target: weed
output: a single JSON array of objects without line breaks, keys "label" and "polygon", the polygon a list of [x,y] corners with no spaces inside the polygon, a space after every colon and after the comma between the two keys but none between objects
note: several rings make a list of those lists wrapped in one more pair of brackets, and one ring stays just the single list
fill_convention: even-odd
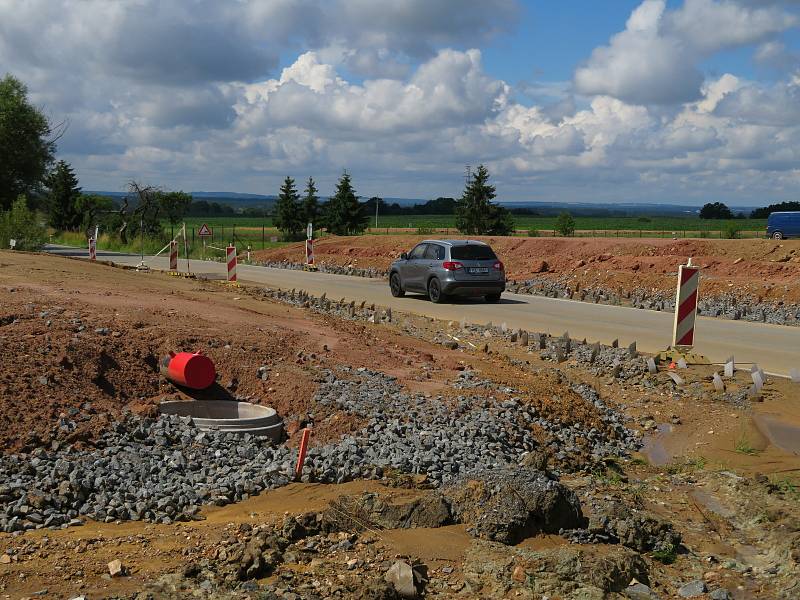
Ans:
[{"label": "weed", "polygon": [[664,564],[670,564],[674,563],[677,558],[677,548],[672,544],[665,544],[663,547],[658,549],[653,552],[653,558]]},{"label": "weed", "polygon": [[707,464],[707,459],[701,455],[697,457],[689,458],[683,458],[682,460],[671,463],[666,466],[665,471],[669,474],[673,474],[688,473],[703,470]]},{"label": "weed", "polygon": [[758,450],[754,448],[744,433],[740,437],[736,442],[735,447],[735,451],[739,453],[751,456],[758,454]]}]

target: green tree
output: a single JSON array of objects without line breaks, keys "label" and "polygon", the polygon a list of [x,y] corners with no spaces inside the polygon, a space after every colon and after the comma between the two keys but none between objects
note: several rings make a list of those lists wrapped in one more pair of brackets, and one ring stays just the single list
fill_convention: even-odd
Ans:
[{"label": "green tree", "polygon": [[488,171],[484,165],[479,165],[478,169],[470,178],[461,197],[457,202],[455,209],[456,215],[456,226],[462,233],[470,235],[508,235],[513,232],[514,224],[509,211],[500,205],[491,202],[496,196],[496,188],[488,183],[489,177]]},{"label": "green tree", "polygon": [[284,239],[289,240],[295,240],[300,239],[304,226],[303,221],[304,217],[299,200],[299,196],[295,187],[295,180],[287,175],[279,193],[276,205],[276,214],[274,222],[275,226],[282,232]]},{"label": "green tree", "polygon": [[48,168],[53,160],[55,141],[47,138],[52,134],[51,127],[47,119],[41,111],[28,102],[26,86],[13,76],[7,75],[0,82],[0,210],[10,207],[20,194],[27,194],[39,188],[46,176]]},{"label": "green tree", "polygon": [[789,212],[800,211],[800,202],[796,201],[789,201],[770,205],[766,207],[758,208],[753,210],[750,215],[750,219],[766,219],[773,212],[783,212],[781,211]]},{"label": "green tree", "polygon": [[164,192],[159,195],[160,212],[166,217],[173,226],[178,224],[186,214],[192,202],[192,196],[182,191],[176,191],[174,192]]},{"label": "green tree", "polygon": [[10,247],[10,240],[15,240],[15,250],[39,250],[46,240],[46,230],[35,213],[28,208],[25,197],[21,195],[13,203],[8,211],[0,213],[0,248],[6,249]]},{"label": "green tree", "polygon": [[705,204],[701,209],[699,215],[700,219],[732,219],[733,215],[730,209],[724,203],[718,202]]},{"label": "green tree", "polygon": [[575,230],[575,221],[571,214],[567,211],[562,211],[559,215],[556,221],[555,228],[561,236],[570,236],[574,234]]},{"label": "green tree", "polygon": [[116,219],[110,216],[114,213],[114,205],[113,201],[110,197],[91,194],[81,194],[76,203],[76,210],[81,215],[82,223],[82,230],[86,232],[88,237],[94,235],[94,230],[96,226],[100,225],[104,231],[112,227],[111,223]]},{"label": "green tree", "polygon": [[318,200],[319,202],[318,191],[312,177],[309,177],[307,183],[303,200],[303,205],[302,210],[305,223],[314,223],[317,217],[319,210]]},{"label": "green tree", "polygon": [[359,235],[366,229],[368,217],[363,205],[359,202],[352,185],[351,176],[345,171],[337,184],[336,192],[327,204],[325,223],[328,231],[336,235]]},{"label": "green tree", "polygon": [[78,180],[69,164],[61,160],[47,179],[48,194],[47,201],[50,225],[57,230],[76,230],[81,226],[83,218],[77,207],[77,203],[81,195],[81,191]]}]

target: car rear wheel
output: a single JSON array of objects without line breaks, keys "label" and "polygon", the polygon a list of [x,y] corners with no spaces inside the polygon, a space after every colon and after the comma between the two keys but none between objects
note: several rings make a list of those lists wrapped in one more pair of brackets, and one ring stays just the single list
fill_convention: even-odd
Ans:
[{"label": "car rear wheel", "polygon": [[501,294],[497,293],[499,294],[490,294],[485,296],[485,301],[488,303],[497,303],[499,302],[501,298]]},{"label": "car rear wheel", "polygon": [[428,295],[431,302],[436,303],[440,303],[444,301],[445,297],[441,290],[441,285],[438,279],[434,278],[429,281],[428,286]]},{"label": "car rear wheel", "polygon": [[403,297],[405,293],[402,286],[399,274],[395,272],[391,274],[390,279],[390,289],[393,297]]},{"label": "car rear wheel", "polygon": [[783,234],[781,233],[783,232],[777,231],[772,234],[772,238],[776,240],[782,240],[783,238]]}]

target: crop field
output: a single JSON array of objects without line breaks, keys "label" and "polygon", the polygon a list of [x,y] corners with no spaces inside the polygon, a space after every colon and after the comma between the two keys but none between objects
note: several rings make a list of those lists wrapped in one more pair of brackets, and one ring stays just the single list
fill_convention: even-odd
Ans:
[{"label": "crop field", "polygon": [[[696,217],[574,217],[576,226],[575,235],[581,237],[637,237],[718,238],[733,237],[730,232],[735,231],[736,237],[747,238],[765,237],[766,219],[703,220]],[[204,218],[192,216],[186,220],[189,236],[195,235],[204,222],[212,229],[215,241],[235,239],[247,243],[267,246],[272,238],[279,235],[270,218],[229,216]],[[370,218],[367,233],[373,234],[412,233],[456,233],[454,215],[392,215],[378,218],[378,225],[376,229],[374,217]],[[557,236],[555,216],[515,216],[514,223],[519,236]]]}]

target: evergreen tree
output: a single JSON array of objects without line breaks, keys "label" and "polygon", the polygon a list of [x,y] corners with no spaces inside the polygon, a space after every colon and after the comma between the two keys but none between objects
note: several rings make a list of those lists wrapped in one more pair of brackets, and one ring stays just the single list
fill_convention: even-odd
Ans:
[{"label": "evergreen tree", "polygon": [[513,231],[514,223],[508,210],[490,201],[496,197],[495,187],[488,184],[489,174],[485,166],[479,165],[478,169],[471,177],[467,184],[463,193],[456,206],[456,226],[462,233],[470,235],[510,235]]},{"label": "evergreen tree", "polygon": [[275,225],[282,233],[285,240],[295,240],[299,239],[304,228],[302,211],[294,181],[291,177],[287,176],[280,190],[275,209],[276,213],[275,220]]},{"label": "evergreen tree", "polygon": [[68,163],[60,160],[52,174],[47,179],[48,192],[49,224],[57,230],[76,230],[82,226],[83,216],[79,210],[77,205],[81,196],[81,189],[78,184],[78,180]]},{"label": "evergreen tree", "polygon": [[363,233],[366,227],[368,218],[363,205],[359,203],[351,182],[351,176],[345,171],[338,182],[335,194],[327,204],[326,227],[329,232],[338,235],[357,235]]},{"label": "evergreen tree", "polygon": [[317,191],[313,178],[309,176],[303,200],[302,214],[306,224],[315,222],[319,209]]}]

